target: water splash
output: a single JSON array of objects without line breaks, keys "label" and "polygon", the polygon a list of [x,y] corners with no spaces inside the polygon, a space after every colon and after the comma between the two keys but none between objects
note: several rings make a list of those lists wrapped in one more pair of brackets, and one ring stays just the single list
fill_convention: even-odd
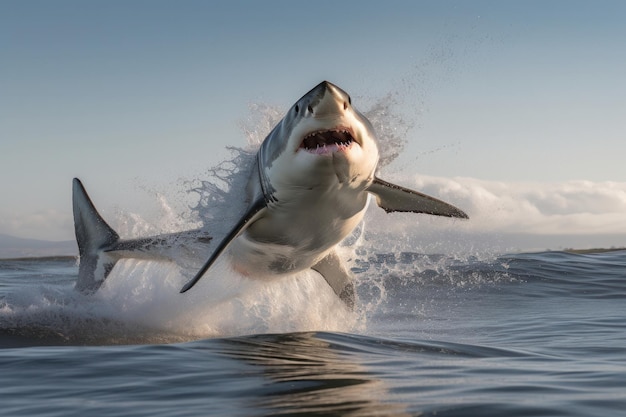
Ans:
[{"label": "water splash", "polygon": [[[390,278],[419,285],[436,276],[455,280],[449,270],[459,257],[424,257],[409,255],[420,250],[411,244],[408,236],[366,233],[371,224],[384,229],[397,222],[397,218],[371,215],[370,211],[382,211],[372,205],[364,223],[340,246],[340,256],[356,272],[359,302],[356,312],[349,312],[320,275],[312,271],[305,271],[269,282],[250,280],[231,270],[227,256],[222,256],[192,291],[182,295],[177,292],[209,254],[207,248],[174,253],[176,262],[120,261],[101,289],[94,296],[86,297],[73,292],[71,280],[61,287],[27,286],[5,297],[0,305],[0,328],[6,329],[9,321],[13,326],[68,343],[152,343],[175,342],[208,337],[303,331],[364,331],[368,319],[388,298]],[[278,108],[262,104],[251,105],[252,116],[241,126],[248,145],[230,148],[231,157],[208,170],[200,179],[183,181],[194,203],[190,208],[190,213],[176,214],[163,194],[154,193],[162,214],[157,222],[149,222],[140,215],[119,211],[116,223],[122,235],[136,237],[154,233],[173,232],[195,225],[210,233],[216,241],[228,231],[246,208],[245,190],[256,152],[262,140],[284,113]],[[396,95],[388,94],[372,101],[365,113],[378,133],[382,167],[391,164],[406,146],[406,132],[412,127],[396,111],[398,104]],[[401,261],[390,263],[392,257]]]},{"label": "water splash", "polygon": [[401,153],[404,149],[407,143],[407,132],[413,127],[413,123],[406,120],[397,110],[399,103],[398,95],[394,93],[389,93],[381,98],[375,99],[370,106],[364,113],[372,125],[378,137],[379,149],[379,157],[378,170],[392,163]]}]

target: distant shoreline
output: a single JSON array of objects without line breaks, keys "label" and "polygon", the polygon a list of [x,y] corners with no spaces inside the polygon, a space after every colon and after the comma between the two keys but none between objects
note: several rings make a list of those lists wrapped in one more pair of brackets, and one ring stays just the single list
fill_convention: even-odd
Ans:
[{"label": "distant shoreline", "polygon": [[35,261],[33,260],[42,261],[64,261],[77,260],[79,256],[65,255],[61,255],[57,256],[34,256],[14,257],[0,258],[0,261]]},{"label": "distant shoreline", "polygon": [[622,247],[618,248],[603,248],[581,249],[564,249],[563,252],[571,253],[576,254],[589,254],[604,253],[618,251],[626,251],[626,247]]},{"label": "distant shoreline", "polygon": [[0,234],[0,259],[8,260],[25,259],[51,259],[63,257],[75,257],[79,252],[75,241],[51,241],[23,238],[8,235]]}]

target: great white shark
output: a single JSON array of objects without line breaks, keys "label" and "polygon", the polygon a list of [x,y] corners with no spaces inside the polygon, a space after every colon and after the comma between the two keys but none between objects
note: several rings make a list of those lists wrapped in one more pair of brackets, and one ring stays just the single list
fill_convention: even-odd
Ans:
[{"label": "great white shark", "polygon": [[[321,274],[337,295],[351,308],[354,303],[354,287],[352,277],[336,252],[337,245],[348,236],[364,217],[370,194],[379,206],[388,212],[410,212],[467,219],[468,215],[454,206],[422,193],[384,181],[376,176],[379,153],[375,133],[368,119],[353,107],[350,96],[334,84],[323,81],[297,101],[263,141],[257,154],[245,193],[247,207],[243,215],[217,245],[202,267],[180,292],[187,292],[200,280],[221,255],[228,256],[233,269],[250,278],[263,279],[290,274],[311,268]],[[80,254],[79,273],[76,288],[86,294],[97,291],[110,273],[117,261],[122,258],[171,259],[167,249],[190,242],[207,243],[213,239],[201,229],[137,239],[124,240],[107,224],[97,211],[79,179],[73,179],[73,205],[76,236]]]}]

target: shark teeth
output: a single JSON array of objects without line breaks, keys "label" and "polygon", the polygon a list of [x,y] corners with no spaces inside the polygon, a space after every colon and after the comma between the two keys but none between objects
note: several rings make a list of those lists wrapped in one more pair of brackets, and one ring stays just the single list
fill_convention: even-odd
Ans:
[{"label": "shark teeth", "polygon": [[305,136],[299,148],[301,148],[311,152],[315,152],[322,148],[328,147],[335,148],[340,148],[338,149],[349,147],[355,140],[349,130],[345,129],[331,129],[333,130],[317,131]]}]

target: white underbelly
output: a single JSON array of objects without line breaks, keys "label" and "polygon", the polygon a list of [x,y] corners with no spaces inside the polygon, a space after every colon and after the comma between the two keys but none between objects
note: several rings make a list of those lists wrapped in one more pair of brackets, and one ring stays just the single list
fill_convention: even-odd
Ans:
[{"label": "white underbelly", "polygon": [[244,236],[240,236],[231,246],[229,253],[233,268],[238,272],[245,276],[252,278],[265,279],[272,279],[285,274],[297,272],[309,268],[320,260],[325,255],[327,251],[303,251],[302,248],[271,243],[262,243],[251,240]]},{"label": "white underbelly", "polygon": [[259,225],[261,232],[257,229],[254,234],[245,232],[232,243],[229,251],[234,269],[246,276],[267,279],[282,275],[296,272],[310,268],[326,256],[335,246],[349,235],[362,219],[365,209],[348,219],[320,218],[313,215],[306,219],[285,219],[280,216],[266,218],[260,221],[265,223]]}]

